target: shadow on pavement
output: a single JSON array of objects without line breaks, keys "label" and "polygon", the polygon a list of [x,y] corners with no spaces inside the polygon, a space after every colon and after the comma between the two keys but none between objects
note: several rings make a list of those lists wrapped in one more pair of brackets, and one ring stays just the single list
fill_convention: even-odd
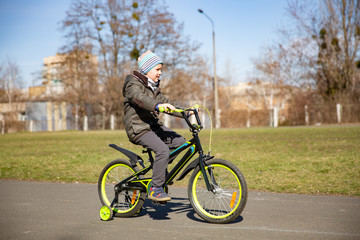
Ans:
[{"label": "shadow on pavement", "polygon": [[[204,220],[198,216],[192,207],[187,198],[172,197],[172,201],[170,201],[165,204],[158,205],[151,202],[153,201],[146,199],[142,209],[138,214],[132,217],[143,217],[147,215],[154,220],[171,220],[168,213],[182,214],[186,214],[187,217],[192,220],[198,222],[209,223]],[[227,224],[233,224],[238,223],[243,221],[243,217],[240,216],[232,222]]]}]

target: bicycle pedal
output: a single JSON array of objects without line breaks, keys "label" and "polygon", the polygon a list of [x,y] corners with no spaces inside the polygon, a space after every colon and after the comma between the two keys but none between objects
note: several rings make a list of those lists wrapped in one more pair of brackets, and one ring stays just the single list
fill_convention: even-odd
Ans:
[{"label": "bicycle pedal", "polygon": [[152,200],[152,204],[157,205],[166,205],[167,201],[156,201]]}]

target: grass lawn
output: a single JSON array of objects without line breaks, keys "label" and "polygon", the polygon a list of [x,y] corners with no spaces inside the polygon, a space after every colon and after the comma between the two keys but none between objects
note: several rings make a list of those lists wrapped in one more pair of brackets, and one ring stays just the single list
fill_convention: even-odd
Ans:
[{"label": "grass lawn", "polygon": [[[327,127],[261,128],[239,129],[220,129],[214,131],[211,152],[218,158],[229,160],[237,165],[244,174],[250,189],[278,192],[314,194],[328,194],[360,196],[360,126],[331,126]],[[0,135],[0,179],[11,179],[62,182],[79,182],[96,183],[102,168],[109,162],[117,158],[125,158],[125,156],[108,146],[111,142],[140,154],[142,148],[134,145],[129,142],[124,131],[91,131],[87,132],[73,131],[59,132],[19,133]],[[205,130],[200,133],[205,152],[207,152],[209,140],[209,131]],[[186,130],[177,130],[189,140],[191,134]],[[187,186],[187,181],[181,181],[175,185]]]}]

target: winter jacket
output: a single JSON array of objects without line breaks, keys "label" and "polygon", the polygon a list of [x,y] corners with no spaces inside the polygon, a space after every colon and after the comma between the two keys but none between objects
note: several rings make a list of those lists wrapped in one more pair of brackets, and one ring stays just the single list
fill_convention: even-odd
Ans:
[{"label": "winter jacket", "polygon": [[[158,127],[163,125],[159,119],[158,112],[155,107],[160,103],[169,103],[175,106],[178,106],[173,103],[167,98],[163,95],[158,87],[154,92],[148,85],[148,81],[147,77],[136,71],[132,75],[128,75],[125,80],[123,88],[124,104],[124,120],[126,132],[130,141],[134,142],[142,135],[151,130],[156,131]],[[174,115],[180,117],[182,116],[176,113]]]}]

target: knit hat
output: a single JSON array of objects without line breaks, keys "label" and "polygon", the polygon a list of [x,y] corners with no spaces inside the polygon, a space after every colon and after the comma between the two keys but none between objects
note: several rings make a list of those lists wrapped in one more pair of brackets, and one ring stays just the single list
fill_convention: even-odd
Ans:
[{"label": "knit hat", "polygon": [[158,56],[150,51],[147,51],[141,55],[138,59],[138,65],[140,73],[141,73],[144,75],[146,74],[153,68],[157,65],[159,64],[163,64],[163,63],[159,56]]}]

